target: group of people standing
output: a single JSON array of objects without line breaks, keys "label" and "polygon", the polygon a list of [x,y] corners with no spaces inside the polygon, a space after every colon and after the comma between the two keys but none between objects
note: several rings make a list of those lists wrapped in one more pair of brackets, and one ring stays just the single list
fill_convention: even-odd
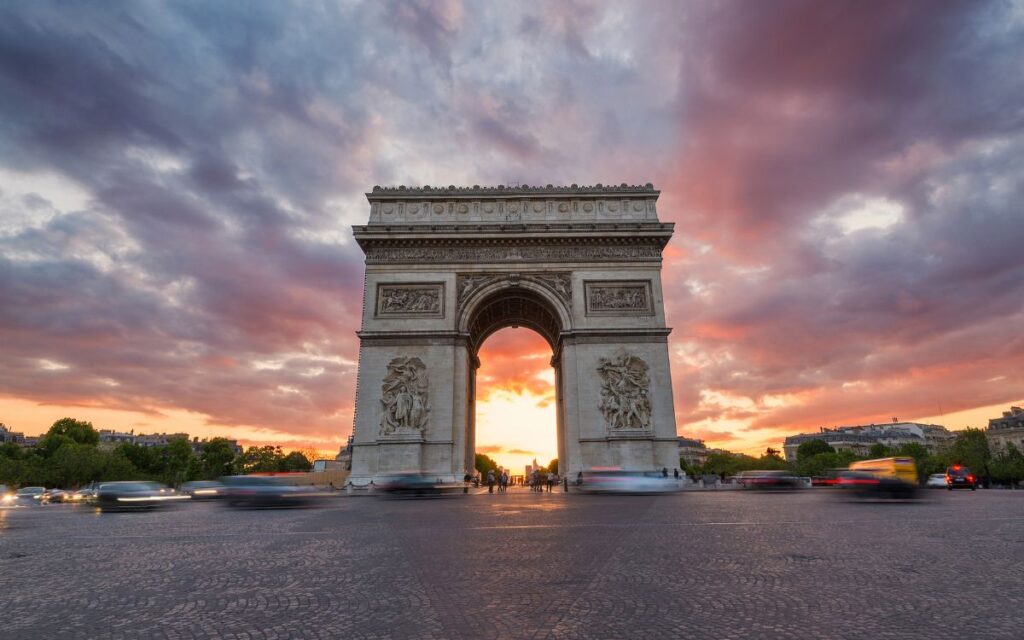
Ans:
[{"label": "group of people standing", "polygon": [[[533,492],[542,492],[546,489],[550,493],[558,482],[558,476],[553,471],[545,474],[538,470],[533,470],[530,475],[524,479],[523,484],[528,484]],[[492,469],[487,472],[485,478],[485,482],[488,487],[488,493],[494,493],[496,488],[499,493],[506,493],[510,482],[510,477],[507,470],[496,471]],[[465,477],[469,482],[469,475]]]},{"label": "group of people standing", "polygon": [[496,485],[499,493],[503,493],[507,491],[510,479],[507,471],[503,470],[498,474],[496,474],[494,469],[490,469],[487,474],[486,481],[489,493],[493,493]]}]

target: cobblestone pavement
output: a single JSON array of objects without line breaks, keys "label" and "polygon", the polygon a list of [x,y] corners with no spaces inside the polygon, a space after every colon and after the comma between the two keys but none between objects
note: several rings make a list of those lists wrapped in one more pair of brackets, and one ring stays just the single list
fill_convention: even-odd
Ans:
[{"label": "cobblestone pavement", "polygon": [[512,493],[429,500],[383,501],[366,498],[338,498],[327,509],[295,511],[230,511],[213,504],[193,504],[167,512],[98,515],[83,507],[48,506],[0,512],[0,638],[475,638],[1014,638],[1024,637],[1024,492],[937,492],[924,504],[855,504],[840,502],[826,489],[784,494],[708,492],[652,497]]}]

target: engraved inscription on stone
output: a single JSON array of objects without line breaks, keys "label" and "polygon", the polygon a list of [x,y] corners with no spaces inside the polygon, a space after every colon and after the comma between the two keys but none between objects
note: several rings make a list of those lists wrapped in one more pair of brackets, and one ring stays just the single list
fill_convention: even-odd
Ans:
[{"label": "engraved inscription on stone", "polygon": [[609,427],[614,430],[640,430],[650,428],[651,415],[649,367],[641,358],[631,355],[620,349],[613,358],[601,358],[597,369],[601,379],[601,401],[600,408]]},{"label": "engraved inscription on stone", "polygon": [[399,357],[392,359],[387,368],[387,373],[383,379],[381,403],[382,409],[380,436],[420,435],[428,422],[430,409],[428,398],[428,380],[425,364],[417,357]]},{"label": "engraved inscription on stone", "polygon": [[653,310],[650,281],[605,281],[601,282],[589,281],[585,285],[588,315],[653,315]]},{"label": "engraved inscription on stone", "polygon": [[378,284],[377,295],[376,315],[384,317],[390,316],[401,317],[414,316],[443,317],[444,300],[443,295],[443,283],[433,283],[419,284],[411,283],[407,284]]}]

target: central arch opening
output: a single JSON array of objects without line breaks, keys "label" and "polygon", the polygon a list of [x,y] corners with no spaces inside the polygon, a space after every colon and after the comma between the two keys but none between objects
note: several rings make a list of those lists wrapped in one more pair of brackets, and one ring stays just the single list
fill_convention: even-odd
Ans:
[{"label": "central arch opening", "polygon": [[524,286],[508,283],[497,286],[473,304],[463,327],[467,332],[467,344],[474,364],[470,386],[470,418],[465,441],[467,466],[477,473],[477,453],[487,456],[514,477],[526,475],[526,466],[535,463],[546,468],[564,452],[564,437],[560,412],[560,338],[567,315],[556,297],[536,283],[528,283]]},{"label": "central arch opening", "polygon": [[476,397],[476,453],[487,456],[515,476],[524,474],[526,466],[535,462],[545,467],[558,456],[555,373],[551,364],[552,348],[537,332],[523,328],[504,328],[492,334],[483,344],[478,353],[480,365],[477,371]]}]

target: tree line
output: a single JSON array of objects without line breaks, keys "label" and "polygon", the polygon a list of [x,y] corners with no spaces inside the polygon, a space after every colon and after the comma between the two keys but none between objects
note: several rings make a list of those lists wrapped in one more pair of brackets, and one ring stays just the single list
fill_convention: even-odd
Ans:
[{"label": "tree line", "polygon": [[958,464],[968,467],[983,484],[1014,484],[1024,481],[1024,454],[1011,444],[1006,450],[993,453],[983,430],[970,428],[958,433],[954,440],[934,453],[916,442],[893,448],[877,442],[871,446],[866,456],[859,456],[849,451],[838,451],[823,440],[817,439],[802,443],[798,448],[795,462],[785,461],[778,451],[770,448],[759,457],[727,452],[711,452],[702,466],[689,466],[681,459],[681,467],[692,476],[708,475],[727,476],[749,470],[787,470],[804,477],[825,476],[831,469],[846,468],[853,461],[897,456],[914,458],[919,476],[923,480],[929,475],[945,472],[948,467]]},{"label": "tree line", "polygon": [[99,433],[90,422],[65,417],[55,422],[34,448],[26,448],[13,443],[0,444],[0,483],[15,486],[36,486],[76,488],[100,481],[133,480],[152,480],[175,486],[189,480],[212,479],[227,475],[267,472],[310,471],[313,462],[303,452],[295,451],[286,454],[277,446],[251,446],[237,456],[230,440],[217,437],[204,442],[197,453],[185,436],[170,437],[166,445],[148,447],[130,443],[122,443],[111,449],[99,448]]},{"label": "tree line", "polygon": [[[499,475],[501,467],[495,460],[484,454],[480,453],[475,453],[475,468],[481,478],[486,478],[488,471],[494,471],[496,475]],[[541,467],[538,471],[545,474],[552,472],[558,475],[558,459],[556,458],[551,460],[546,467]],[[510,475],[518,475],[514,474],[510,470]]]}]

